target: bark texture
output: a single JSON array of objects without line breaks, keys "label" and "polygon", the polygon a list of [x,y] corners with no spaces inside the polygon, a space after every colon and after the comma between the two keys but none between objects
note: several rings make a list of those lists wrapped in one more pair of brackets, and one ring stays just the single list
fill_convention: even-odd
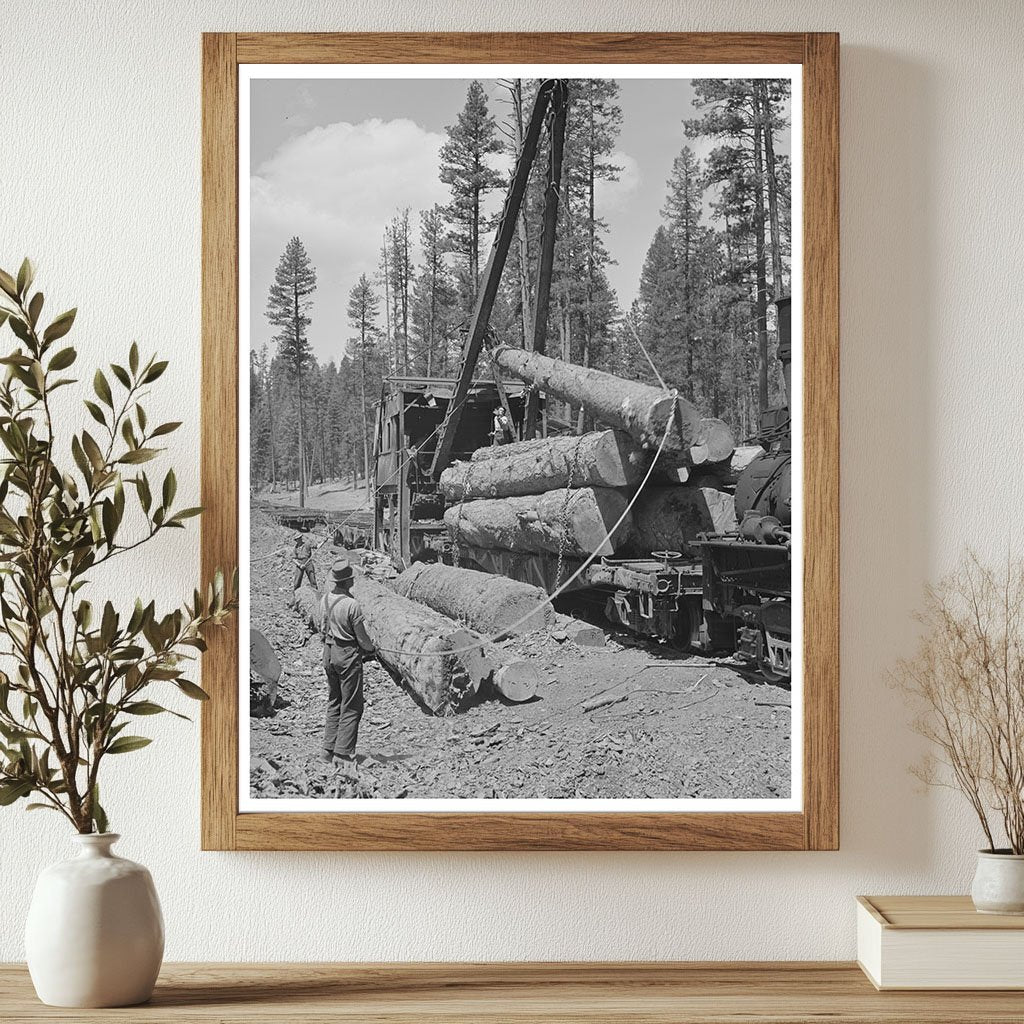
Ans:
[{"label": "bark texture", "polygon": [[668,451],[685,452],[699,439],[701,417],[693,405],[681,397],[673,398],[660,389],[609,374],[511,347],[499,347],[494,354],[495,360],[503,370],[541,389],[550,397],[584,408],[598,422],[626,432],[645,448],[657,448],[665,434],[669,420],[675,406],[675,421],[665,446]]},{"label": "bark texture", "polygon": [[451,618],[465,623],[481,633],[492,636],[518,635],[546,627],[553,618],[554,613],[543,590],[508,578],[465,568],[459,568],[441,563],[416,563],[401,574],[393,584],[398,593],[412,600],[418,601]]},{"label": "bark texture", "polygon": [[680,486],[649,488],[641,496],[633,510],[635,525],[635,543],[638,550],[646,553],[659,550],[669,550],[692,554],[697,554],[692,545],[699,533],[724,532],[736,529],[735,505],[733,495],[711,487]]},{"label": "bark texture", "polygon": [[[382,584],[363,576],[356,579],[351,592],[360,604],[368,634],[373,642],[380,662],[406,685],[431,712],[441,713],[456,707],[475,686],[461,659],[450,652],[455,648],[450,635],[458,631],[456,625],[431,609],[403,597]],[[296,594],[296,603],[303,616],[315,625],[319,612],[320,593],[310,587],[302,587]]]},{"label": "bark texture", "polygon": [[606,540],[606,536],[625,510],[628,500],[618,491],[607,488],[583,488],[574,490],[559,489],[537,495],[469,501],[449,508],[444,517],[449,533],[456,542],[478,547],[557,554],[564,541],[564,553],[569,556],[610,555],[629,539],[632,524],[628,515],[613,536]]},{"label": "bark texture", "polygon": [[441,489],[449,502],[466,500],[527,495],[565,487],[626,487],[639,483],[650,461],[650,455],[623,431],[605,430],[583,434],[523,441],[503,446],[478,449],[469,462],[458,462],[443,472],[440,481]]}]

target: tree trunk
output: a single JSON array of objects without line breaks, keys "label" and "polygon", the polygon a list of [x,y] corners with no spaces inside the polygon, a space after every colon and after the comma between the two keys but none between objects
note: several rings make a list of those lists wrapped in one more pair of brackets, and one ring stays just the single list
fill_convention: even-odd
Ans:
[{"label": "tree trunk", "polygon": [[635,542],[637,549],[645,553],[666,550],[696,555],[698,550],[691,546],[699,533],[721,533],[736,529],[735,504],[731,494],[709,487],[678,486],[672,487],[649,488],[642,493],[634,508]]},{"label": "tree trunk", "polygon": [[495,360],[502,369],[527,382],[536,385],[548,395],[570,404],[584,405],[595,421],[626,432],[646,448],[657,448],[665,434],[669,420],[675,406],[675,420],[665,445],[667,451],[684,452],[699,439],[700,417],[695,407],[681,397],[673,398],[660,389],[592,369],[507,347],[500,347],[495,352]]},{"label": "tree trunk", "polygon": [[[359,575],[353,584],[352,594],[359,602],[367,632],[375,647],[378,660],[393,676],[398,678],[432,713],[441,714],[458,709],[490,682],[504,696],[512,700],[528,700],[534,696],[541,681],[540,673],[532,664],[500,651],[472,630],[461,628],[452,620],[372,579]],[[310,587],[302,587],[296,594],[295,601],[300,612],[309,623],[317,627],[321,594]]]},{"label": "tree trunk", "polygon": [[586,557],[595,552],[599,555],[611,555],[628,540],[631,532],[631,521],[628,515],[612,538],[605,537],[626,509],[627,499],[618,491],[606,488],[585,488],[571,491],[560,489],[537,495],[470,501],[449,508],[443,517],[450,535],[459,543],[482,548],[500,548],[515,552],[543,552],[557,554],[564,545],[564,554],[571,557]]},{"label": "tree trunk", "polygon": [[766,273],[765,238],[764,173],[763,174],[761,108],[757,89],[752,94],[754,133],[754,177],[755,199],[754,237],[755,241],[755,314],[759,360],[758,393],[759,414],[763,414],[769,408],[768,375],[767,287]]},{"label": "tree trunk", "polygon": [[[523,348],[528,351],[532,351],[534,347],[532,332],[533,328],[533,314],[530,297],[530,271],[528,229],[528,195],[524,194],[517,219],[517,232],[519,263],[519,278]],[[515,150],[517,154],[521,151],[523,143],[523,114],[522,79],[514,79],[511,88],[513,112],[513,121]]]},{"label": "tree trunk", "polygon": [[457,462],[443,472],[440,479],[441,490],[449,501],[504,497],[541,493],[548,490],[563,488],[632,486],[639,482],[650,461],[650,454],[639,447],[627,433],[609,430],[581,435],[534,439],[501,446],[478,449],[469,462]]},{"label": "tree trunk", "polygon": [[774,142],[774,128],[767,84],[763,79],[759,83],[762,101],[763,123],[763,132],[768,198],[772,265],[773,271],[773,297],[778,300],[783,294],[783,275],[780,234]]},{"label": "tree trunk", "polygon": [[440,563],[415,563],[393,582],[397,592],[492,637],[521,634],[544,628],[552,620],[554,613],[543,590],[508,578],[465,568],[458,568]]}]

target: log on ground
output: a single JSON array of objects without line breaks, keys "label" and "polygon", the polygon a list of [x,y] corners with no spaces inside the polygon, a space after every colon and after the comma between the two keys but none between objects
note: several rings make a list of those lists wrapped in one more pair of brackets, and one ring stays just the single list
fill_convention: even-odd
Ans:
[{"label": "log on ground", "polygon": [[[490,685],[500,694],[514,701],[529,700],[535,695],[541,681],[540,673],[533,664],[500,651],[473,630],[461,627],[449,618],[418,602],[405,597],[378,581],[359,574],[353,584],[352,594],[359,601],[367,631],[382,665],[397,678],[433,713],[444,713],[461,708],[470,697]],[[296,594],[296,604],[301,614],[315,627],[318,623],[321,594],[310,587],[303,587]]]},{"label": "log on ground", "polygon": [[692,545],[700,533],[723,533],[736,529],[735,505],[733,495],[711,487],[678,486],[651,488],[644,491],[634,507],[635,541],[638,550],[645,552],[668,550],[691,554],[698,553]]},{"label": "log on ground", "polygon": [[440,481],[441,488],[449,502],[525,495],[566,487],[629,487],[639,483],[650,461],[650,455],[625,432],[606,430],[577,435],[543,438],[478,449],[469,462],[457,462],[443,472]]},{"label": "log on ground", "polygon": [[542,589],[504,577],[439,563],[416,563],[402,573],[392,584],[399,594],[423,604],[484,634],[495,636],[516,635],[543,628],[550,622],[554,613]]},{"label": "log on ground", "polygon": [[[470,677],[462,660],[452,652],[455,647],[450,635],[458,630],[456,625],[433,610],[401,596],[386,586],[364,576],[358,576],[351,591],[359,602],[367,631],[382,665],[401,680],[431,712],[440,713],[456,707],[477,682]],[[317,625],[321,595],[311,587],[302,587],[296,594],[296,606],[306,619]]]},{"label": "log on ground", "polygon": [[597,422],[625,431],[646,448],[657,448],[665,435],[670,418],[674,415],[674,424],[665,444],[666,451],[685,452],[699,440],[701,418],[696,408],[682,397],[673,398],[663,390],[590,368],[578,366],[525,350],[503,346],[495,350],[494,357],[501,369],[543,390],[546,395],[584,408]]},{"label": "log on ground", "polygon": [[564,544],[564,554],[572,556],[609,555],[628,541],[632,528],[631,518],[628,514],[613,535],[607,536],[626,509],[628,500],[619,491],[607,488],[582,488],[573,490],[559,489],[536,495],[468,501],[449,508],[445,513],[444,521],[451,537],[458,543],[485,548],[500,548],[515,552],[524,551],[557,553]]}]

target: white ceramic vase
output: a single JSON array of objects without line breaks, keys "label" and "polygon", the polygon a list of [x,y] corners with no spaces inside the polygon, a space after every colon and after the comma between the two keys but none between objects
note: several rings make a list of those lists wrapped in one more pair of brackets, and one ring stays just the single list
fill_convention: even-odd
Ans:
[{"label": "white ceramic vase", "polygon": [[1013,854],[1008,851],[979,851],[977,868],[971,891],[972,898],[976,909],[982,913],[1024,915],[1024,855]]},{"label": "white ceramic vase", "polygon": [[114,855],[110,848],[121,837],[111,833],[73,836],[81,848],[78,856],[45,868],[38,878],[26,924],[26,959],[39,1000],[49,1005],[68,1007],[116,1007],[142,1003],[151,996],[162,962],[164,939],[162,913],[150,873],[145,867]]}]

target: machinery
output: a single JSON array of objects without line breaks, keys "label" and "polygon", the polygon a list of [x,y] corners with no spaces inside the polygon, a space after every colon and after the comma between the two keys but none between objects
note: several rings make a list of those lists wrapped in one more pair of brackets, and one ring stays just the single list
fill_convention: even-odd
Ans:
[{"label": "machinery", "polygon": [[789,407],[791,382],[790,298],[778,301],[779,357],[783,367],[787,405],[763,412],[759,440],[765,451],[748,465],[737,482],[735,495],[738,530],[732,534],[706,534],[697,542],[702,554],[705,619],[718,635],[713,638],[708,628],[707,644],[730,643],[768,679],[787,679],[791,672],[791,486],[792,440]]},{"label": "machinery", "polygon": [[[531,336],[534,351],[544,353],[568,97],[568,82],[548,79],[540,87],[509,188],[466,337],[459,372],[453,379],[394,377],[386,378],[377,417],[373,543],[401,568],[422,559],[453,561],[541,586],[550,593],[582,563],[545,555],[485,550],[453,551],[443,523],[444,502],[439,490],[440,474],[449,464],[492,442],[499,422],[509,442],[569,427],[548,419],[537,391],[526,386],[503,381],[495,366],[490,376],[479,368],[491,312],[542,133],[548,132],[546,187]],[[743,469],[735,483],[736,511],[741,523],[734,533],[700,534],[689,557],[672,551],[641,552],[631,558],[604,558],[588,566],[573,586],[601,603],[607,618],[637,633],[704,650],[735,651],[768,678],[783,679],[790,673],[790,500],[791,438],[789,411],[790,362],[789,299],[778,301],[779,355],[784,369],[787,403],[779,408],[762,410],[757,441],[764,450]]]}]

